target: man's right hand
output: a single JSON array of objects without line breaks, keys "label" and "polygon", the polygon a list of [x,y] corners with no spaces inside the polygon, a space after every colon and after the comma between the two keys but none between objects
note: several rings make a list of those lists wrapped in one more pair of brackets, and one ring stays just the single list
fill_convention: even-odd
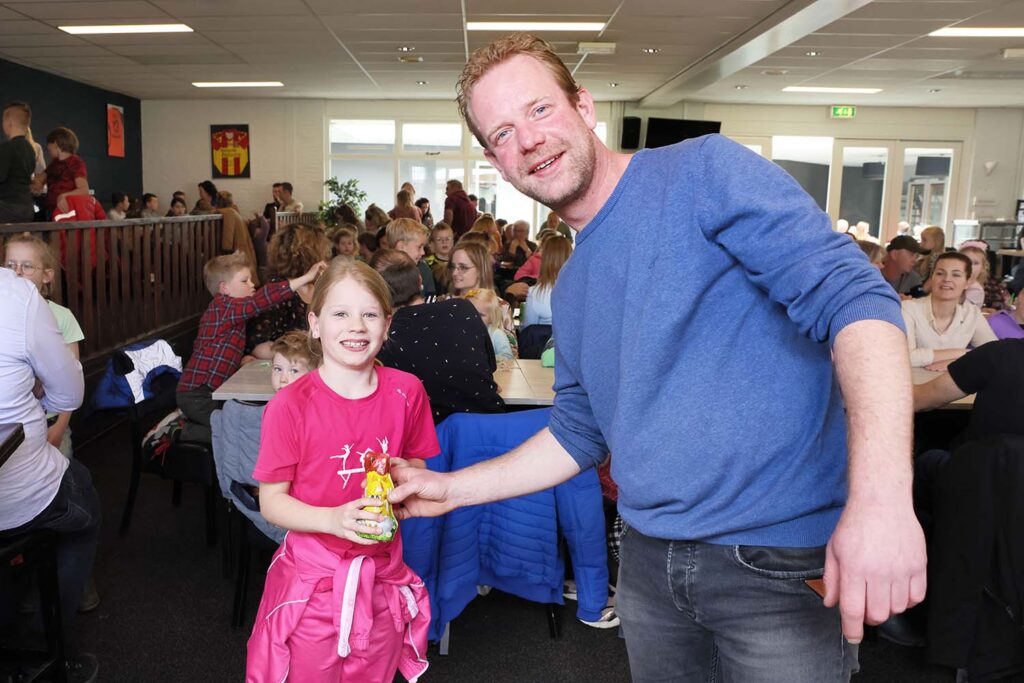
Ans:
[{"label": "man's right hand", "polygon": [[458,506],[452,499],[450,487],[452,478],[452,474],[443,474],[415,467],[400,467],[392,470],[391,475],[398,485],[389,493],[388,498],[393,505],[396,517],[401,520],[413,517],[434,517],[443,515]]}]

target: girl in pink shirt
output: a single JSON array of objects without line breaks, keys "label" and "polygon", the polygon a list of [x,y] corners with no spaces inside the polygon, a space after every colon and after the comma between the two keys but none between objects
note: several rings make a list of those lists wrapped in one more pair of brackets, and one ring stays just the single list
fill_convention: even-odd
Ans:
[{"label": "girl in pink shirt", "polygon": [[391,466],[424,466],[422,460],[440,452],[427,397],[420,381],[410,374],[375,364],[375,357],[385,338],[392,314],[391,295],[381,275],[363,263],[335,258],[317,282],[309,311],[311,341],[322,348],[323,366],[281,389],[267,406],[262,423],[260,451],[253,476],[260,482],[261,513],[271,522],[289,530],[268,571],[264,593],[248,648],[247,681],[349,681],[362,683],[391,682],[397,669],[412,682],[426,669],[426,634],[430,619],[428,596],[421,581],[403,561],[400,532],[387,542],[371,541],[358,534],[380,534],[393,521],[366,508],[380,503],[364,496],[364,458],[390,456]]}]

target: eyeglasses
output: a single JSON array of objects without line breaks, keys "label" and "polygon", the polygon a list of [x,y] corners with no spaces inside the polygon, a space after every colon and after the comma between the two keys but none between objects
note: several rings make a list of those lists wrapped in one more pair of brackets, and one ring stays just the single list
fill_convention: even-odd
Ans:
[{"label": "eyeglasses", "polygon": [[454,239],[450,237],[444,238],[434,238],[434,242],[441,244],[452,244],[454,241]]},{"label": "eyeglasses", "polygon": [[449,262],[448,269],[452,271],[456,271],[460,273],[464,273],[475,268],[475,266],[462,264],[456,264]]},{"label": "eyeglasses", "polygon": [[5,267],[16,272],[20,272],[25,275],[32,275],[38,267],[30,261],[17,262],[15,261],[8,261],[5,265]]}]

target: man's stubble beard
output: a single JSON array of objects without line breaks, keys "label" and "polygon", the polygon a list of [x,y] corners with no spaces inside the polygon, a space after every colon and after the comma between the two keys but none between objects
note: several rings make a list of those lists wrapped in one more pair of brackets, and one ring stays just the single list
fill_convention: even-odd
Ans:
[{"label": "man's stubble beard", "polygon": [[[546,194],[546,188],[542,186],[538,187],[530,186],[525,181],[520,188],[513,183],[516,189],[532,199],[541,203],[556,213],[562,208],[571,204],[582,196],[590,186],[594,173],[596,158],[596,153],[591,131],[587,128],[583,133],[583,143],[565,151],[561,160],[568,163],[568,168],[563,169],[563,173],[569,173],[574,180],[568,187],[557,194]],[[524,176],[528,182],[530,176]]]}]

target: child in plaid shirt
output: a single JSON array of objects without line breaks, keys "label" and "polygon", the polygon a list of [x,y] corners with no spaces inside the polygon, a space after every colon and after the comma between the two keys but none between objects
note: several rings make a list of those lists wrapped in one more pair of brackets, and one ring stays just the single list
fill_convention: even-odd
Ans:
[{"label": "child in plaid shirt", "polygon": [[245,324],[247,320],[287,300],[303,287],[310,286],[326,266],[324,262],[317,263],[303,276],[287,281],[272,282],[257,291],[252,281],[251,265],[245,254],[237,253],[216,257],[206,263],[203,272],[204,282],[214,298],[202,316],[192,354],[177,386],[177,404],[187,420],[181,435],[181,440],[211,442],[210,414],[218,407],[211,393],[227,380],[242,364],[245,339]]}]

